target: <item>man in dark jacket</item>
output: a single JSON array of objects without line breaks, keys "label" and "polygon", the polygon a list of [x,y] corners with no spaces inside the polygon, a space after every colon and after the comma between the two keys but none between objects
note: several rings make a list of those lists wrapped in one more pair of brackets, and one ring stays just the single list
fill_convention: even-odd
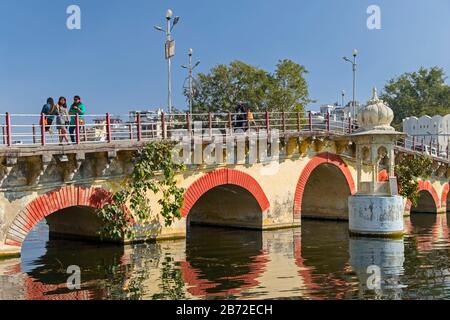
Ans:
[{"label": "man in dark jacket", "polygon": [[44,120],[45,118],[45,131],[48,132],[50,131],[50,128],[53,122],[53,116],[51,116],[54,109],[54,101],[51,97],[47,99],[47,103],[44,105],[41,111],[41,113],[45,115]]}]

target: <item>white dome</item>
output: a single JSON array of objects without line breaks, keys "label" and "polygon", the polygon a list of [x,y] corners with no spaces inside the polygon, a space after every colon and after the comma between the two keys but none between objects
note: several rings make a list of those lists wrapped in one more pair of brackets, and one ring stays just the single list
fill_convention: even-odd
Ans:
[{"label": "white dome", "polygon": [[394,119],[394,114],[391,108],[388,107],[383,101],[378,98],[376,88],[374,88],[373,93],[373,98],[368,102],[367,106],[362,109],[358,115],[358,122],[360,126],[360,131],[378,130],[389,131],[395,131],[391,124]]}]

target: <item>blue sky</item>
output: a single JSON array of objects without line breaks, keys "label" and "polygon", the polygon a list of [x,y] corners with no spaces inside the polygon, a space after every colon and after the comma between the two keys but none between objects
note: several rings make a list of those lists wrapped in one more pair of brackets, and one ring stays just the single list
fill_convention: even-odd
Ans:
[{"label": "blue sky", "polygon": [[[342,61],[342,56],[351,54],[353,48],[359,49],[357,99],[368,101],[372,86],[382,87],[387,80],[404,72],[416,70],[421,66],[441,66],[450,76],[450,1],[446,0],[317,0],[313,1],[293,0],[189,0],[126,0],[0,0],[0,112],[11,111],[18,113],[38,113],[47,97],[81,95],[90,114],[109,112],[126,114],[129,109],[149,109],[166,105],[166,65],[163,55],[163,34],[153,30],[153,24],[163,25],[166,8],[170,8],[182,19],[174,31],[177,47],[173,76],[174,105],[182,109],[186,104],[181,90],[187,72],[179,66],[187,62],[187,49],[194,48],[195,58],[203,61],[197,71],[205,72],[218,63],[227,63],[236,59],[272,71],[279,59],[288,58],[304,65],[311,72],[307,75],[311,97],[319,102],[315,105],[340,101],[340,91],[345,88],[350,98],[351,90],[351,65]],[[66,8],[72,4],[80,5],[82,14],[82,30],[71,30],[66,29]],[[382,30],[370,30],[366,27],[367,7],[373,4],[381,6]]]}]

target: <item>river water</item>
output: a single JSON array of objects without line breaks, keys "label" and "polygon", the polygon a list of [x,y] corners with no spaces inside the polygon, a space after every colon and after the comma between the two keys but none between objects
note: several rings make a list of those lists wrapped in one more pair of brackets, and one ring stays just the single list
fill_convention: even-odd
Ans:
[{"label": "river water", "polygon": [[[392,240],[353,238],[348,237],[348,223],[341,222],[303,220],[301,228],[264,232],[191,226],[187,239],[149,244],[132,245],[127,247],[48,239],[48,226],[43,221],[32,231],[25,242],[20,259],[0,261],[0,299],[242,299],[450,299],[450,245],[448,216],[415,214],[406,220],[407,236],[402,240]],[[69,266],[79,266],[81,289],[70,290],[67,285]]]}]

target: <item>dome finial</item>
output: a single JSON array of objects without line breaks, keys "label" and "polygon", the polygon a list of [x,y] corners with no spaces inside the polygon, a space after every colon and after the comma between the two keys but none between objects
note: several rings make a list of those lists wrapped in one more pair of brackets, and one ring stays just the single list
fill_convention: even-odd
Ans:
[{"label": "dome finial", "polygon": [[372,104],[384,103],[384,101],[380,99],[379,100],[377,88],[374,85],[373,90],[373,95],[372,97],[368,102],[369,105]]},{"label": "dome finial", "polygon": [[372,101],[379,101],[378,95],[377,93],[377,89],[374,85],[373,90],[373,94]]}]

